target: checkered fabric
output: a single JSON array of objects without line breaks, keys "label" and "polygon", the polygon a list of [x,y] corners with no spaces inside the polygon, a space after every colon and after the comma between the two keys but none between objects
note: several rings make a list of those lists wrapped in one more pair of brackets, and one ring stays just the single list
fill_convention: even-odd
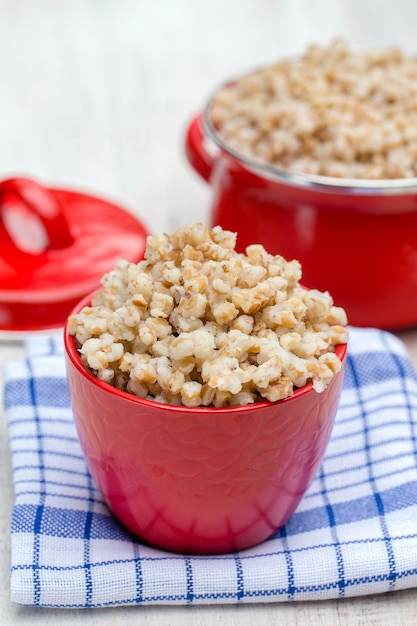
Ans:
[{"label": "checkered fabric", "polygon": [[98,607],[135,604],[194,604],[276,602],[347,597],[417,587],[417,379],[402,343],[395,336],[381,330],[352,328],[348,361],[340,407],[326,456],[312,485],[288,524],[263,544],[238,553],[218,556],[187,556],[165,552],[142,544],[121,526],[109,512],[87,470],[74,427],[67,390],[61,337],[33,336],[27,341],[27,359],[6,365],[5,402],[12,456],[15,499],[12,516],[11,600],[20,604],[53,607]]}]

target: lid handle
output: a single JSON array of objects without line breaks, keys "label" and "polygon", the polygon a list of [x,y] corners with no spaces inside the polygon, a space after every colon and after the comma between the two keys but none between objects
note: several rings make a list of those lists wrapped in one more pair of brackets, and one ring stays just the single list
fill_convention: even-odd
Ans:
[{"label": "lid handle", "polygon": [[70,230],[68,222],[55,195],[45,187],[28,178],[20,177],[7,179],[0,182],[0,237],[3,241],[4,246],[32,256],[33,254],[20,249],[6,227],[2,214],[2,205],[9,201],[8,205],[13,206],[13,198],[18,200],[32,213],[40,220],[44,228],[48,241],[45,249],[56,250],[70,246],[74,240]]}]

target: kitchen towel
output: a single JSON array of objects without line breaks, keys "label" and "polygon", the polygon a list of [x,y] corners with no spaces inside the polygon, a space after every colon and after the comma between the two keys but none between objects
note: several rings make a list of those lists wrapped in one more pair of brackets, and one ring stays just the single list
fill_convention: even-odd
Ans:
[{"label": "kitchen towel", "polygon": [[340,406],[324,461],[310,488],[286,526],[268,540],[251,549],[221,556],[186,556],[151,548],[133,537],[112,517],[86,468],[74,426],[66,384],[62,337],[57,335],[30,336],[26,342],[27,359],[8,363],[5,370],[5,404],[12,457],[15,500],[12,515],[11,599],[18,604],[52,607],[99,607],[120,605],[242,603],[329,599],[385,592],[417,586],[417,378],[402,342],[392,334],[381,330],[351,328],[348,360]]}]

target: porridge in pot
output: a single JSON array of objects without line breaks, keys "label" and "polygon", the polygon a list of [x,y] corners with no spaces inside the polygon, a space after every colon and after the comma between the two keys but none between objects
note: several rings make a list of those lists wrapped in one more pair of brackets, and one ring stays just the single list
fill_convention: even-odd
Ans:
[{"label": "porridge in pot", "polygon": [[230,83],[215,94],[209,106],[210,119],[219,137],[234,151],[254,160],[301,173],[353,179],[389,179],[417,177],[417,58],[411,57],[396,48],[379,51],[352,52],[343,40],[337,40],[328,46],[311,45],[301,57],[282,61]]}]

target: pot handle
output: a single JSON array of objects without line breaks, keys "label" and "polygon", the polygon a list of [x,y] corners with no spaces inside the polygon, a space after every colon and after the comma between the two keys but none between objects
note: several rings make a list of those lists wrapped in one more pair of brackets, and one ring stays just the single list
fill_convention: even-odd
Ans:
[{"label": "pot handle", "polygon": [[22,250],[9,231],[5,222],[2,207],[8,205],[12,211],[17,202],[24,206],[39,219],[44,229],[48,241],[44,249],[57,250],[70,246],[74,241],[67,220],[55,195],[45,187],[28,178],[20,177],[4,180],[0,182],[0,237],[2,253],[12,257],[16,255],[20,257],[32,258],[39,255],[28,251]]},{"label": "pot handle", "polygon": [[188,161],[194,169],[206,182],[210,182],[210,179],[216,158],[208,152],[204,145],[204,136],[202,128],[202,114],[197,114],[191,121],[187,129],[185,141],[185,151]]}]

